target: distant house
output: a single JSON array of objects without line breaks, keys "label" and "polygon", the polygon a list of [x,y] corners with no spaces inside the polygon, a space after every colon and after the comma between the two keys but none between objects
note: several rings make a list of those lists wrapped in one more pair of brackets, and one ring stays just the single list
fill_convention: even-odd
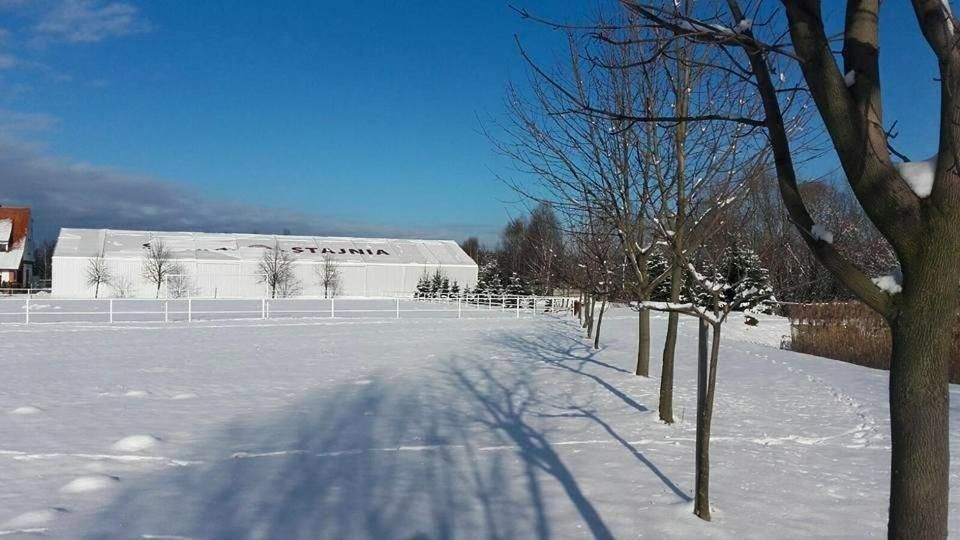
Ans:
[{"label": "distant house", "polygon": [[28,239],[31,215],[29,208],[16,208],[0,207],[0,287],[28,287],[32,280],[32,260],[28,252]]}]

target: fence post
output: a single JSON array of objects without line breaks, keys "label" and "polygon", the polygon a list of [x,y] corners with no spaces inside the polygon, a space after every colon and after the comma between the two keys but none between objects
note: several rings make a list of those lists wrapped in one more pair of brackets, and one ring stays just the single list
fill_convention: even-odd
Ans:
[{"label": "fence post", "polygon": [[332,319],[335,318],[335,298],[331,298],[330,318]]},{"label": "fence post", "polygon": [[461,297],[458,296],[457,301],[458,315],[458,319],[462,318],[462,310]]},{"label": "fence post", "polygon": [[261,299],[261,318],[262,320],[266,319],[266,299],[265,297]]},{"label": "fence post", "polygon": [[505,300],[506,296],[505,295],[501,295],[501,311],[504,311],[505,309]]},{"label": "fence post", "polygon": [[111,298],[109,301],[109,323],[113,324],[114,320],[114,300]]},{"label": "fence post", "polygon": [[520,317],[520,308],[521,304],[520,299],[518,296],[516,303],[516,318],[519,319]]},{"label": "fence post", "polygon": [[25,324],[29,324],[30,322],[30,296],[29,293],[26,297],[25,306]]},{"label": "fence post", "polygon": [[169,322],[169,302],[166,298],[164,304],[164,322],[167,323]]},{"label": "fence post", "polygon": [[536,295],[532,295],[532,306],[533,316],[535,317],[537,314],[537,300]]},{"label": "fence post", "polygon": [[192,322],[192,298],[188,298],[188,322]]},{"label": "fence post", "polygon": [[399,319],[400,317],[400,300],[399,295],[396,299],[396,318]]}]

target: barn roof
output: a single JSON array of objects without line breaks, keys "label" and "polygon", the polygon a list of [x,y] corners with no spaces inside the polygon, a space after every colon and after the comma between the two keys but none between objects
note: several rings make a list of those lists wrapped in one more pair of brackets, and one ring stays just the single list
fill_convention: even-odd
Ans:
[{"label": "barn roof", "polygon": [[290,254],[299,262],[318,262],[327,256],[340,263],[375,264],[418,264],[434,266],[477,266],[455,241],[441,240],[388,239],[371,238],[264,235],[228,233],[170,232],[131,231],[104,229],[75,229],[65,228],[60,231],[54,257],[77,257],[88,258],[102,255],[106,258],[142,258],[147,248],[154,242],[161,241],[176,259],[214,262],[259,261],[265,250],[276,246]]},{"label": "barn roof", "polygon": [[0,242],[7,242],[9,246],[9,251],[0,252],[0,269],[7,270],[18,270],[22,263],[27,245],[27,238],[30,221],[30,209],[24,208],[0,207]]}]

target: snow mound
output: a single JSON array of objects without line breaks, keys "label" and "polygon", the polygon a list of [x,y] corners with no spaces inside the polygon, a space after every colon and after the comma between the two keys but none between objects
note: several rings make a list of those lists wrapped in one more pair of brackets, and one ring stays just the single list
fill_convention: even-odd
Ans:
[{"label": "snow mound", "polygon": [[130,390],[123,395],[126,397],[147,397],[151,394],[149,392],[141,390]]},{"label": "snow mound", "polygon": [[71,494],[75,494],[102,490],[110,487],[119,481],[117,477],[105,475],[94,475],[90,476],[82,476],[77,478],[60,488],[60,493]]},{"label": "snow mound", "polygon": [[182,400],[193,399],[197,397],[197,394],[193,393],[181,393],[173,396],[169,399],[176,400]]},{"label": "snow mound", "polygon": [[152,435],[132,435],[116,441],[111,448],[116,451],[131,452],[139,452],[153,448],[159,444],[160,440]]},{"label": "snow mound", "polygon": [[814,224],[810,231],[813,238],[817,240],[823,241],[827,243],[832,244],[834,239],[833,233],[826,229],[825,225],[818,224]]},{"label": "snow mound", "polygon": [[40,408],[32,406],[23,406],[13,409],[9,414],[18,415],[32,415],[41,413],[42,411]]},{"label": "snow mound", "polygon": [[65,508],[48,508],[41,510],[27,512],[13,518],[3,523],[2,527],[12,529],[24,529],[37,527],[45,525],[57,518],[60,515],[67,512]]},{"label": "snow mound", "polygon": [[929,197],[932,191],[938,159],[938,154],[934,154],[932,157],[926,160],[901,163],[894,164],[900,175],[918,197],[923,198]]}]

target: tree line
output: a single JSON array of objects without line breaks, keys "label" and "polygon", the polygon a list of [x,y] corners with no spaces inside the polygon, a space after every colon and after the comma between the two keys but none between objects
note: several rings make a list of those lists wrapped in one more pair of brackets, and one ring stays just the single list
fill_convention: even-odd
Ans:
[{"label": "tree line", "polygon": [[[494,146],[515,164],[516,173],[503,179],[528,200],[556,212],[563,257],[550,263],[551,280],[581,291],[586,332],[598,335],[605,304],[614,299],[628,300],[638,311],[637,375],[649,374],[651,309],[670,313],[662,352],[659,411],[662,421],[672,422],[673,365],[680,313],[699,319],[695,514],[709,521],[709,444],[722,329],[731,311],[771,304],[770,291],[781,300],[810,302],[855,297],[884,317],[893,332],[890,390],[892,445],[888,533],[891,538],[946,538],[949,488],[949,395],[947,379],[951,325],[960,302],[955,269],[960,268],[960,171],[958,167],[960,60],[956,19],[945,0],[914,0],[917,28],[938,63],[941,100],[937,155],[915,163],[893,147],[893,124],[884,121],[879,59],[879,1],[846,0],[842,32],[828,32],[820,1],[783,0],[781,11],[764,2],[732,0],[717,2],[622,0],[615,12],[569,26],[519,9],[520,15],[565,35],[563,60],[549,65],[531,57],[518,39],[519,52],[529,69],[528,84],[508,87],[506,120],[485,127]],[[839,158],[841,179],[803,182],[801,164],[827,152]],[[497,264],[533,277],[543,261],[514,262],[514,230],[508,225],[495,252]],[[731,271],[731,260],[750,267],[757,260],[760,271]],[[749,282],[766,279],[767,288]]]}]

